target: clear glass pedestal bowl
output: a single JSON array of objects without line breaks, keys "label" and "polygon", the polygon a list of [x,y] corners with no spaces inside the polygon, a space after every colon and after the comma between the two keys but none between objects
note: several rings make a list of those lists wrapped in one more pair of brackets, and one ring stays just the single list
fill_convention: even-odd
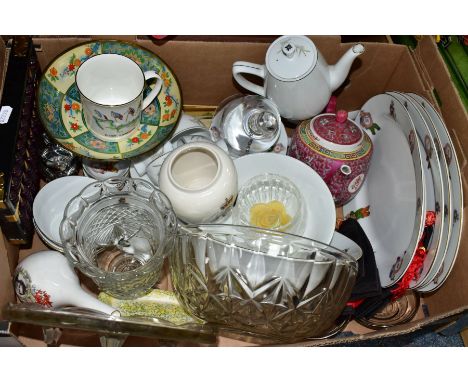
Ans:
[{"label": "clear glass pedestal bowl", "polygon": [[173,254],[170,258],[171,280],[178,300],[188,313],[210,323],[250,333],[288,341],[320,336],[332,329],[350,296],[357,274],[357,261],[347,254],[327,245],[299,236],[253,227],[230,225],[207,225],[180,227]]},{"label": "clear glass pedestal bowl", "polygon": [[72,199],[66,207],[60,229],[60,234],[65,254],[75,267],[94,281],[100,290],[120,299],[132,299],[146,294],[159,279],[164,259],[172,251],[177,230],[177,218],[167,197],[150,183],[140,179],[132,179],[124,177],[117,177],[92,183],[83,189],[79,195]]}]

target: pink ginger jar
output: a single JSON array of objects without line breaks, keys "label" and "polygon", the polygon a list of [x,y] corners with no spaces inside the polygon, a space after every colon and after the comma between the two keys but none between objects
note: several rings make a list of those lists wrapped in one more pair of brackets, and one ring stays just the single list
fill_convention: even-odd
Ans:
[{"label": "pink ginger jar", "polygon": [[363,183],[367,174],[373,150],[372,142],[367,134],[357,125],[349,119],[346,111],[340,110],[336,114],[328,113],[319,115],[310,120],[301,122],[295,132],[287,154],[307,164],[319,174],[328,186],[334,199],[336,206],[343,206],[356,195]]}]

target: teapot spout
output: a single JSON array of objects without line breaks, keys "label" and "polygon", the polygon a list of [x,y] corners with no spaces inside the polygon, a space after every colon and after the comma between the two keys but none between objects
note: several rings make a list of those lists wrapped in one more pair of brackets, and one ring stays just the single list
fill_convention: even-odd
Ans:
[{"label": "teapot spout", "polygon": [[356,57],[363,53],[366,50],[362,44],[356,44],[345,53],[341,58],[335,65],[329,66],[329,81],[330,87],[332,91],[336,90],[345,80],[347,77],[352,64]]}]

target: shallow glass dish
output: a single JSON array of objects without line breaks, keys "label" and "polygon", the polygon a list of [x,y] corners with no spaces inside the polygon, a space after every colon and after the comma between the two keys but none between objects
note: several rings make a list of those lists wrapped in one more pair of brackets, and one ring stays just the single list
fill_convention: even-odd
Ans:
[{"label": "shallow glass dish", "polygon": [[118,177],[92,183],[83,189],[79,195],[72,199],[66,207],[60,229],[60,235],[66,256],[78,269],[93,280],[101,290],[116,298],[133,299],[145,294],[159,279],[164,259],[172,250],[177,229],[177,218],[167,197],[150,183],[140,179],[132,179],[124,177]]},{"label": "shallow glass dish", "polygon": [[306,238],[276,231],[244,226],[214,225],[183,226],[179,229],[174,252],[170,258],[171,279],[177,299],[188,313],[210,323],[283,340],[303,339],[322,335],[335,325],[335,321],[345,306],[354,285],[358,268],[356,260],[340,250]]},{"label": "shallow glass dish", "polygon": [[234,213],[234,222],[239,225],[256,226],[267,229],[271,229],[299,235],[303,234],[305,216],[306,212],[304,207],[302,194],[298,188],[292,181],[285,177],[275,174],[266,173],[252,178],[240,189],[238,196]]}]

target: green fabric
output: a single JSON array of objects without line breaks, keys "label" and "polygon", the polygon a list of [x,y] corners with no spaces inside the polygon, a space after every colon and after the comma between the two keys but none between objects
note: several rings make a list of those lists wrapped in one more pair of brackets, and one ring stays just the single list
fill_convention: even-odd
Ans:
[{"label": "green fabric", "polygon": [[458,91],[458,92],[465,107],[468,111],[468,51],[467,53],[468,48],[462,45],[457,36],[451,36],[451,43],[445,48],[439,44],[439,50],[443,58],[446,63],[453,82]]},{"label": "green fabric", "polygon": [[[444,36],[444,43],[440,42],[438,44],[439,51],[447,66],[453,82],[467,111],[468,109],[468,46],[463,45],[458,36]],[[392,35],[391,38],[394,43],[408,46],[411,49],[415,49],[418,43],[417,39],[413,36],[401,35]],[[441,107],[441,105],[435,89],[435,95]],[[447,45],[447,40],[449,41]]]}]

